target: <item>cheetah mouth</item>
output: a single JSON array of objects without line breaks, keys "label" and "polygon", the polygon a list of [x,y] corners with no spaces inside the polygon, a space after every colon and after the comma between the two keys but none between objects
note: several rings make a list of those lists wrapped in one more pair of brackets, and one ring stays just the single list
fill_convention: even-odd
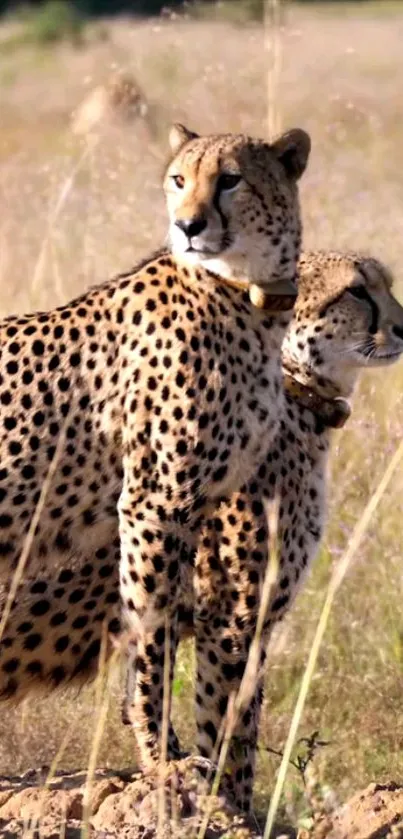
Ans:
[{"label": "cheetah mouth", "polygon": [[225,230],[220,241],[216,246],[210,246],[202,241],[196,244],[193,240],[189,240],[189,244],[184,253],[190,254],[194,254],[202,258],[208,259],[209,258],[215,258],[219,256],[230,249],[233,243],[232,236]]},{"label": "cheetah mouth", "polygon": [[199,256],[207,257],[215,257],[219,255],[222,251],[221,249],[212,249],[205,247],[200,248],[190,245],[186,248],[185,253],[190,254],[195,254]]},{"label": "cheetah mouth", "polygon": [[402,355],[402,351],[398,350],[384,353],[379,353],[368,359],[367,360],[368,366],[374,367],[375,366],[385,366],[388,364],[392,364],[400,359]]}]

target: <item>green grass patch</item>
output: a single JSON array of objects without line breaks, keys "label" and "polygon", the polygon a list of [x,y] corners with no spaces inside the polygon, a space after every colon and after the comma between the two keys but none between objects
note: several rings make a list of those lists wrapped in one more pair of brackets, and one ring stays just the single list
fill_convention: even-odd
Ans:
[{"label": "green grass patch", "polygon": [[54,44],[63,41],[68,41],[75,45],[81,45],[83,37],[85,21],[76,5],[68,0],[46,0],[48,1],[37,6],[20,6],[10,19],[19,25],[15,32],[11,32],[10,37],[3,42],[6,48],[20,47],[29,44],[35,44],[40,46]]}]

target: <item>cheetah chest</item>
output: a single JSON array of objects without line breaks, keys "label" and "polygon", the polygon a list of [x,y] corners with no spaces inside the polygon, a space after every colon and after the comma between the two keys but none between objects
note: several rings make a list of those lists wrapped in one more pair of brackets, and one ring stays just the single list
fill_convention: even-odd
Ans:
[{"label": "cheetah chest", "polygon": [[[278,428],[283,400],[281,385],[281,374],[280,365],[275,356],[271,358],[264,358],[262,365],[258,366],[246,365],[246,369],[241,375],[241,391],[234,388],[231,391],[231,410],[229,423],[232,433],[227,434],[224,440],[230,452],[227,462],[227,468],[223,480],[215,483],[211,496],[215,498],[221,495],[236,491],[254,472],[262,458],[268,451]],[[242,400],[238,397],[242,392]],[[224,457],[221,452],[219,458]]]}]

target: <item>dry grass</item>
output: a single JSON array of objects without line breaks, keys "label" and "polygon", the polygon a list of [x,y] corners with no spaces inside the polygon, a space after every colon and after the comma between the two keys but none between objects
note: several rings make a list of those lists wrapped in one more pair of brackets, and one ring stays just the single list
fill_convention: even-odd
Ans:
[{"label": "dry grass", "polygon": [[[100,40],[93,29],[87,47],[77,50],[68,45],[41,51],[32,47],[7,51],[0,64],[0,289],[0,314],[57,304],[116,271],[125,269],[162,240],[166,224],[159,179],[166,148],[165,133],[169,121],[182,120],[203,131],[238,130],[260,135],[267,131],[267,60],[263,28],[188,21],[140,23],[116,21],[108,27],[108,40]],[[306,246],[365,249],[386,260],[396,271],[399,291],[403,157],[400,129],[403,17],[398,5],[370,6],[362,11],[343,3],[343,13],[331,7],[323,14],[310,7],[288,9],[282,34],[282,62],[278,116],[284,126],[300,125],[313,134],[313,156],[302,186]],[[325,794],[329,788],[341,799],[370,780],[402,774],[403,722],[401,711],[403,663],[401,479],[396,475],[373,520],[349,575],[335,601],[303,717],[301,735],[318,729],[322,738],[331,742],[316,757],[316,775]],[[334,560],[340,556],[401,435],[403,370],[399,368],[366,376],[356,397],[354,417],[342,434],[335,434],[329,525],[322,553],[295,609],[273,639],[262,728],[257,791],[257,802],[266,802],[280,761],[263,747],[282,750]],[[63,759],[63,766],[87,766],[91,750],[93,694],[86,689],[2,712],[1,724],[0,771],[14,773],[36,764],[51,763],[68,729],[71,735]],[[70,115],[91,88],[106,79],[115,67],[133,72],[150,105],[152,124],[104,125],[89,145],[71,135]],[[133,764],[133,736],[120,726],[117,708],[113,704],[98,755],[99,764],[119,766]],[[178,727],[185,741],[193,742],[189,724],[192,701],[192,650],[189,644],[180,656],[175,703]],[[292,819],[304,816],[305,804],[300,777],[291,771],[282,804]]]}]

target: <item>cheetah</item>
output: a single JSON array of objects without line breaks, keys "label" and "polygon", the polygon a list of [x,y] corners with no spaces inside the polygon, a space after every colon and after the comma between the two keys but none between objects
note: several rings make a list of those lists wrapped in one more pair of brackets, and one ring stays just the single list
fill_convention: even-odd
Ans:
[{"label": "cheetah", "polygon": [[[207,522],[203,530],[196,561],[194,589],[188,602],[188,628],[196,638],[197,680],[196,710],[199,754],[209,757],[218,749],[217,741],[230,696],[239,691],[256,625],[268,561],[270,510],[277,501],[278,572],[265,615],[262,643],[262,666],[265,658],[265,650],[273,627],[288,611],[317,553],[325,522],[327,469],[332,429],[343,427],[350,414],[349,402],[361,368],[390,365],[403,354],[403,308],[391,294],[392,276],[388,268],[376,259],[356,254],[342,254],[335,252],[306,252],[300,259],[299,290],[293,318],[284,340],[282,349],[285,401],[279,428],[274,441],[250,482],[220,505],[216,515]],[[249,706],[240,718],[234,731],[226,770],[232,779],[236,802],[241,809],[248,811],[251,805],[259,716],[263,693],[262,677]]]},{"label": "cheetah", "polygon": [[[199,753],[211,758],[231,692],[238,691],[255,628],[268,555],[268,504],[279,498],[278,516],[280,547],[278,580],[267,611],[263,649],[275,624],[288,611],[318,550],[325,519],[327,462],[332,429],[343,426],[349,415],[349,403],[360,369],[369,365],[387,365],[403,353],[403,309],[391,295],[392,278],[387,268],[377,260],[355,254],[309,252],[302,255],[299,267],[299,293],[294,315],[282,346],[285,398],[279,429],[266,456],[262,458],[250,483],[227,501],[221,501],[218,510],[202,527],[192,584],[177,605],[180,637],[196,634],[198,668],[196,709]],[[99,643],[105,618],[112,632],[120,631],[118,558],[113,564],[107,550],[101,551],[92,567],[83,560],[74,570],[66,567],[54,580],[46,572],[36,579],[34,593],[31,581],[25,580],[9,624],[10,636],[23,636],[33,631],[31,611],[39,589],[51,604],[38,629],[47,640],[47,648],[38,648],[50,671],[63,664],[66,680],[89,679],[96,674],[97,661],[93,654],[84,661],[79,672],[74,672],[62,654],[57,615],[69,615],[69,626],[63,630],[64,644],[84,648],[91,623],[86,603],[96,602],[100,617],[94,626],[92,638]],[[226,779],[231,779],[237,805],[247,812],[250,808],[262,687],[259,682],[253,701],[240,719],[229,754]],[[3,663],[9,654],[5,648],[1,653],[0,688],[3,692],[7,679]],[[21,692],[30,688],[30,675],[21,672]],[[144,696],[149,697],[149,685],[143,679],[140,686]],[[80,601],[73,596],[79,585],[84,593]]]},{"label": "cheetah", "polygon": [[[202,518],[219,497],[238,489],[251,474],[276,433],[282,405],[281,345],[294,303],[301,230],[297,182],[305,168],[311,147],[308,135],[299,128],[288,132],[273,143],[233,134],[201,136],[177,124],[170,133],[171,157],[163,179],[168,208],[170,245],[129,272],[93,288],[74,301],[49,312],[10,317],[1,323],[0,436],[0,515],[1,599],[4,628],[1,640],[1,697],[18,700],[30,686],[55,686],[84,674],[99,655],[101,625],[113,633],[117,619],[109,611],[121,604],[123,626],[130,637],[127,666],[134,675],[134,688],[128,712],[135,732],[141,767],[151,768],[159,761],[165,651],[165,627],[169,623],[170,679],[177,644],[181,593],[191,579]],[[28,543],[18,594],[7,601],[12,575]],[[176,739],[172,733],[168,757],[178,754]],[[251,305],[248,289],[257,296],[259,305]],[[118,571],[119,590],[110,583]]]}]

